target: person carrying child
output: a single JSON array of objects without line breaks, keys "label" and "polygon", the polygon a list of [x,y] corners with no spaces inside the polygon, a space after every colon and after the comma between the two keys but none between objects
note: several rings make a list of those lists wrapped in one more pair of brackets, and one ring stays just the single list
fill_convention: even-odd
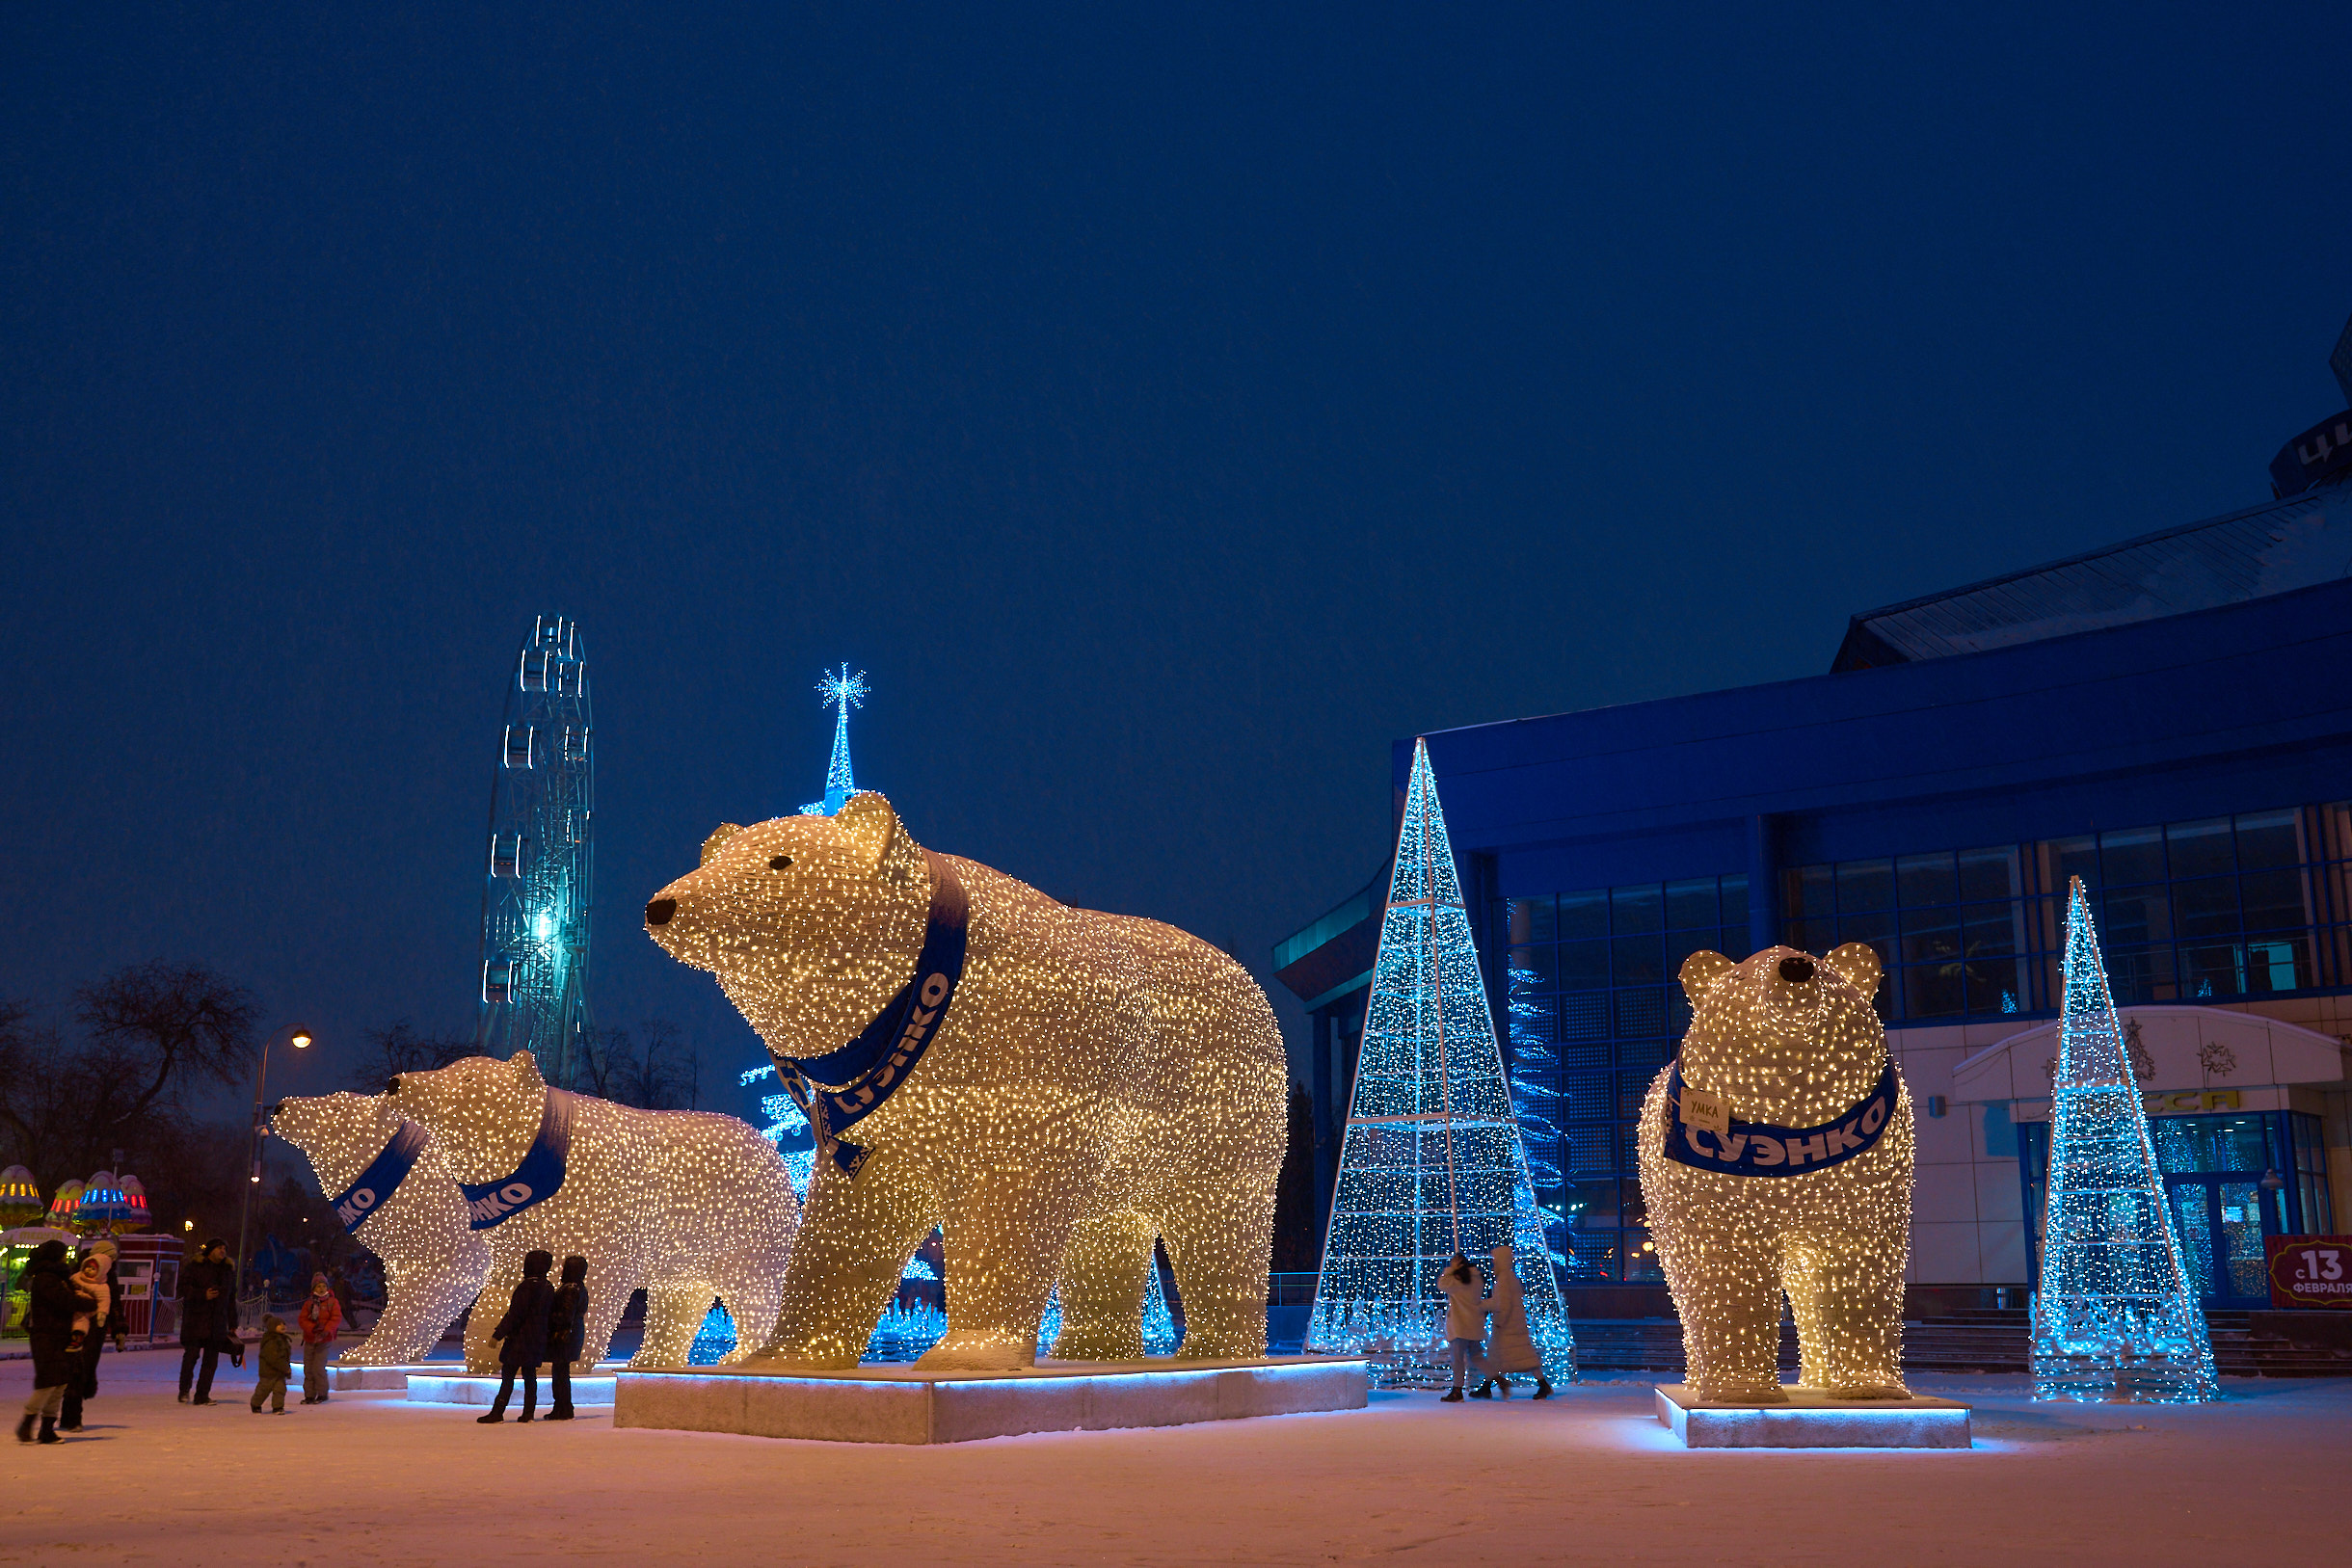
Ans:
[{"label": "person carrying child", "polygon": [[257,1376],[251,1403],[252,1413],[260,1414],[265,1396],[271,1399],[274,1413],[284,1414],[286,1393],[291,1374],[291,1342],[281,1319],[275,1315],[265,1315],[262,1320],[263,1332],[258,1348]]}]

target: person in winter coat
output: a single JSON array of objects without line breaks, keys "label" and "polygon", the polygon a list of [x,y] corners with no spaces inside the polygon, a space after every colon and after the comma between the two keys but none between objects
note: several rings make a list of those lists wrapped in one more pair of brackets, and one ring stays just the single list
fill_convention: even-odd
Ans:
[{"label": "person in winter coat", "polygon": [[69,1282],[77,1296],[77,1306],[68,1339],[67,1350],[78,1361],[80,1353],[105,1322],[112,1294],[107,1284],[105,1260],[94,1253],[84,1258]]},{"label": "person in winter coat", "polygon": [[555,1288],[549,1312],[548,1352],[552,1365],[552,1404],[547,1420],[565,1421],[575,1419],[571,1391],[571,1369],[583,1352],[588,1305],[584,1278],[587,1262],[583,1256],[572,1255],[563,1260],[560,1284]]},{"label": "person in winter coat", "polygon": [[326,1363],[343,1319],[339,1299],[332,1291],[327,1274],[315,1272],[310,1292],[297,1314],[304,1348],[304,1404],[328,1402],[329,1383]]},{"label": "person in winter coat", "polygon": [[262,1320],[263,1333],[258,1345],[257,1376],[251,1401],[251,1412],[260,1414],[265,1396],[272,1400],[274,1413],[284,1414],[286,1390],[291,1374],[291,1342],[281,1319],[275,1315],[265,1315]]},{"label": "person in winter coat", "polygon": [[114,1273],[120,1250],[111,1238],[101,1237],[93,1243],[84,1266],[94,1258],[101,1262],[100,1278],[108,1293],[108,1307],[75,1359],[63,1402],[59,1431],[75,1432],[82,1430],[83,1401],[97,1395],[96,1373],[104,1340],[110,1332],[119,1353],[124,1349],[123,1315]]},{"label": "person in winter coat", "polygon": [[1523,1289],[1516,1274],[1512,1247],[1502,1243],[1492,1251],[1493,1284],[1487,1306],[1492,1318],[1491,1335],[1484,1365],[1486,1379],[1470,1396],[1489,1399],[1497,1383],[1505,1399],[1511,1397],[1510,1374],[1533,1372],[1537,1380],[1536,1399],[1549,1398],[1553,1389],[1544,1372],[1541,1357],[1532,1341],[1524,1308]]},{"label": "person in winter coat", "polygon": [[[210,1392],[224,1342],[233,1333],[235,1311],[233,1266],[227,1260],[224,1241],[208,1238],[198,1261],[182,1267],[179,1299],[181,1307],[180,1333],[183,1355],[179,1376],[179,1402],[209,1405]],[[190,1394],[192,1375],[196,1381],[193,1400]]]},{"label": "person in winter coat", "polygon": [[553,1261],[550,1252],[534,1249],[524,1256],[524,1278],[515,1286],[507,1311],[492,1334],[501,1346],[502,1382],[491,1411],[477,1420],[482,1423],[502,1422],[518,1370],[523,1372],[524,1401],[521,1422],[533,1421],[537,1395],[537,1368],[547,1358],[550,1310],[554,1292],[546,1276]]},{"label": "person in winter coat", "polygon": [[55,1427],[71,1371],[67,1346],[80,1300],[70,1284],[65,1242],[52,1239],[36,1247],[19,1276],[17,1287],[29,1296],[24,1324],[32,1351],[33,1388],[16,1431],[18,1442],[34,1442],[35,1422],[40,1421],[39,1442],[48,1444],[62,1442]]},{"label": "person in winter coat", "polygon": [[1483,1287],[1477,1272],[1463,1254],[1457,1253],[1438,1278],[1438,1287],[1448,1299],[1446,1331],[1452,1354],[1453,1387],[1443,1397],[1444,1402],[1458,1402],[1463,1398],[1466,1370],[1481,1356],[1484,1337],[1486,1316]]}]

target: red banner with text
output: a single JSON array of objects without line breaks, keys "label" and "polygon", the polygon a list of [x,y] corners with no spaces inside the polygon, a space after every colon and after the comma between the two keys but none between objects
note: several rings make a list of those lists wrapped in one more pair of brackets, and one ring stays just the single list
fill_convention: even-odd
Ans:
[{"label": "red banner with text", "polygon": [[2352,1310],[2352,1236],[2273,1236],[2265,1238],[2271,1306],[2278,1310],[2321,1309]]}]

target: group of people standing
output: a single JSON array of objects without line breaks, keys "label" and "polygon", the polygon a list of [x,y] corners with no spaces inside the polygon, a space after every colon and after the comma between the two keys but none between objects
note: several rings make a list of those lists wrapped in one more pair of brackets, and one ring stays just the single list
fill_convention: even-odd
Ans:
[{"label": "group of people standing", "polygon": [[550,1252],[534,1249],[525,1255],[523,1279],[515,1286],[507,1310],[492,1334],[500,1346],[501,1384],[491,1410],[477,1420],[482,1423],[503,1422],[519,1371],[523,1381],[523,1405],[520,1422],[534,1421],[540,1363],[553,1361],[551,1406],[546,1420],[572,1420],[575,1416],[571,1385],[572,1367],[583,1351],[588,1301],[584,1281],[587,1264],[584,1257],[574,1255],[564,1259],[560,1285],[551,1287],[547,1277],[553,1261]]},{"label": "group of people standing", "polygon": [[[182,1267],[179,1289],[181,1355],[178,1398],[181,1403],[208,1406],[219,1359],[226,1354],[233,1367],[243,1367],[245,1347],[236,1331],[235,1269],[221,1239],[207,1239],[197,1260]],[[328,1402],[330,1394],[327,1360],[342,1325],[343,1310],[326,1273],[314,1274],[309,1292],[296,1316],[303,1342],[304,1405]],[[264,1315],[251,1410],[259,1413],[266,1399],[281,1414],[292,1373],[291,1342],[281,1317]]]},{"label": "group of people standing", "polygon": [[1523,1290],[1515,1272],[1513,1249],[1507,1243],[1492,1249],[1492,1292],[1487,1294],[1467,1256],[1457,1252],[1437,1282],[1448,1300],[1446,1332],[1452,1358],[1452,1389],[1441,1397],[1448,1403],[1463,1400],[1467,1371],[1475,1365],[1485,1378],[1468,1397],[1492,1398],[1499,1385],[1502,1398],[1511,1398],[1511,1375],[1533,1373],[1536,1379],[1535,1399],[1548,1398],[1553,1388],[1543,1370],[1541,1354],[1532,1341],[1524,1309]]}]

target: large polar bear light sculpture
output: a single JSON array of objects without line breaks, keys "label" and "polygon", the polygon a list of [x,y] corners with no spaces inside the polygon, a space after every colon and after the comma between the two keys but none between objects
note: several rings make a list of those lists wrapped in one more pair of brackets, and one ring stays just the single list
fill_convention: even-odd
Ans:
[{"label": "large polar bear light sculpture", "polygon": [[648,1293],[645,1334],[631,1366],[682,1366],[715,1295],[737,1327],[737,1360],[775,1321],[778,1293],[800,1216],[788,1168],[772,1145],[736,1118],[709,1113],[641,1110],[547,1086],[528,1050],[505,1061],[473,1056],[438,1070],[406,1073],[393,1079],[388,1102],[429,1131],[468,1202],[468,1224],[490,1243],[490,1274],[466,1336],[467,1364],[474,1371],[495,1369],[499,1347],[489,1338],[532,1249],[586,1258],[590,1314],[580,1365],[584,1369],[601,1358],[631,1294],[642,1287]]},{"label": "large polar bear light sculpture", "polygon": [[387,1302],[365,1341],[336,1358],[347,1365],[388,1366],[422,1360],[479,1291],[490,1268],[491,1247],[468,1228],[468,1203],[430,1136],[379,1097],[341,1092],[321,1097],[287,1099],[271,1109],[270,1129],[305,1154],[348,1234],[384,1262]]},{"label": "large polar bear light sculpture", "polygon": [[1057,1284],[1063,1317],[1052,1353],[1063,1359],[1128,1360],[1141,1356],[1140,1315],[1156,1236],[1166,1243],[1185,1306],[1185,1358],[1261,1357],[1275,1183],[1285,1146],[1286,1060],[1268,1000],[1242,968],[1199,940],[1156,921],[1072,909],[989,867],[918,847],[884,796],[867,791],[832,817],[795,816],[713,835],[699,869],[663,888],[645,912],[653,938],[681,962],[710,970],[766,1044],[783,1078],[809,1109],[819,1142],[803,1228],[788,1267],[777,1330],[754,1364],[841,1368],[855,1365],[908,1257],[936,1224],[944,1227],[949,1331],[920,1364],[946,1369],[1001,1369],[1032,1364],[1041,1316]]},{"label": "large polar bear light sculpture", "polygon": [[1882,972],[1875,952],[1850,943],[1820,960],[1778,946],[1735,964],[1714,951],[1692,954],[1678,973],[1695,1014],[1679,1055],[1647,1091],[1639,1129],[1639,1166],[1651,1225],[1683,1330],[1691,1390],[1704,1401],[1784,1403],[1777,1369],[1781,1293],[1786,1292],[1800,1336],[1803,1386],[1848,1398],[1902,1398],[1901,1322],[1913,1168],[1912,1112],[1871,1000]]}]

